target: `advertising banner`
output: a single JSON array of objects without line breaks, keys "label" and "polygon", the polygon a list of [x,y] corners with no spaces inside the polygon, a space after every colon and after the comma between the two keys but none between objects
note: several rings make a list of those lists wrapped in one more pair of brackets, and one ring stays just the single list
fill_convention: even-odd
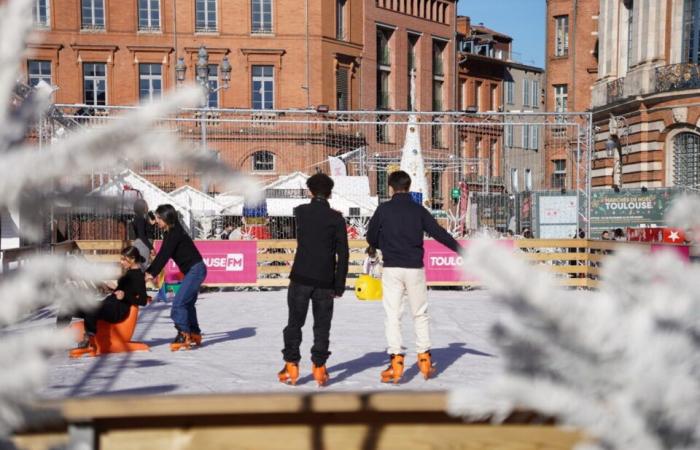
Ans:
[{"label": "advertising banner", "polygon": [[576,235],[577,231],[578,211],[578,197],[573,195],[552,196],[540,195],[538,198],[538,236],[545,239],[566,238],[571,238]]},{"label": "advertising banner", "polygon": [[[210,241],[195,241],[195,245],[202,255],[208,272],[204,284],[254,284],[257,280],[257,242],[253,240],[249,241],[225,241],[214,240]],[[176,264],[170,259],[166,266],[166,271],[178,271]],[[156,249],[160,248],[162,241],[158,241],[154,244]]]},{"label": "advertising banner", "polygon": [[[424,263],[426,278],[426,282],[463,282],[476,281],[476,277],[466,274],[463,269],[463,258],[438,242],[433,240],[425,240],[424,245],[425,252],[424,257]],[[501,240],[496,241],[499,245],[503,245],[510,249],[514,246],[513,240]],[[458,240],[459,244],[463,247],[468,247],[470,241],[466,240]]]},{"label": "advertising banner", "polygon": [[597,237],[602,230],[611,230],[616,228],[660,226],[664,225],[664,215],[671,202],[676,194],[675,190],[665,189],[643,192],[639,191],[629,192],[593,191],[591,198],[591,229],[592,237]]}]

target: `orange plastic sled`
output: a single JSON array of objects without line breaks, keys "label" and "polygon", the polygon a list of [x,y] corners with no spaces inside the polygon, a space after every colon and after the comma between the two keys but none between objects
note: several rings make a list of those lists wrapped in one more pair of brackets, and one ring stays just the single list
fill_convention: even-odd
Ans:
[{"label": "orange plastic sled", "polygon": [[[129,314],[126,319],[121,322],[115,324],[100,320],[97,323],[97,332],[95,338],[95,349],[88,348],[82,349],[74,349],[70,351],[70,358],[77,358],[85,355],[94,356],[109,353],[116,353],[142,351],[147,351],[151,348],[145,343],[130,341],[134,333],[138,317],[139,307],[131,305]],[[84,335],[84,324],[82,320],[71,325],[72,328],[76,329],[81,337]]]}]

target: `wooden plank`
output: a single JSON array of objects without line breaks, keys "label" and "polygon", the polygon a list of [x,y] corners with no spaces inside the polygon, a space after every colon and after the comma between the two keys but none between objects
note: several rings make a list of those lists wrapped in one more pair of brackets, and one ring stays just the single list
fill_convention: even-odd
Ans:
[{"label": "wooden plank", "polygon": [[219,449],[227,448],[264,450],[293,449],[332,449],[355,450],[372,449],[376,450],[403,449],[427,450],[440,449],[483,450],[570,450],[583,440],[583,434],[549,425],[516,426],[512,425],[499,426],[446,423],[392,423],[390,416],[381,423],[322,423],[281,423],[260,425],[240,424],[204,426],[153,428],[140,429],[136,428],[107,430],[100,438],[99,445],[100,450],[146,450],[163,448],[176,448],[180,450]]},{"label": "wooden plank", "polygon": [[108,263],[119,263],[120,259],[120,254],[84,254],[83,257],[87,260],[91,262]]},{"label": "wooden plank", "polygon": [[77,246],[83,251],[119,251],[123,249],[127,244],[128,246],[128,241],[109,240],[78,240],[80,241],[75,241]]},{"label": "wooden plank", "polygon": [[[294,260],[295,253],[258,253],[257,258],[258,262],[270,262],[279,261],[290,262]],[[349,259],[352,262],[363,262],[366,256],[364,253],[352,252],[351,251]]]},{"label": "wooden plank", "polygon": [[557,252],[535,253],[524,252],[522,253],[518,253],[517,256],[523,259],[531,261],[584,261],[588,260],[588,254],[584,253],[571,253]]},{"label": "wooden plank", "polygon": [[[283,274],[286,273],[290,273],[292,266],[290,265],[259,265],[257,268],[258,273],[266,274],[275,273]],[[358,265],[350,265],[348,269],[348,273],[353,274],[362,273],[362,267]]]}]

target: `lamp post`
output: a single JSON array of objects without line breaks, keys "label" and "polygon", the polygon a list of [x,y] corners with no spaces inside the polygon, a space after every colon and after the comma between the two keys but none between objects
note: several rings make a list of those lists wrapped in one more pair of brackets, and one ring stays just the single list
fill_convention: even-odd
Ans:
[{"label": "lamp post", "polygon": [[[608,127],[609,131],[609,136],[606,142],[606,157],[613,158],[617,154],[617,161],[613,160],[613,185],[622,188],[623,186],[623,159],[627,154],[629,150],[629,125],[625,116],[615,116],[611,114]],[[617,184],[615,181],[615,175],[617,175]],[[624,146],[621,142],[624,138]]]},{"label": "lamp post", "polygon": [[[222,85],[213,89],[209,82],[209,55],[204,45],[201,45],[198,52],[198,58],[195,67],[195,78],[205,93],[204,102],[200,113],[201,129],[201,146],[203,151],[206,151],[207,147],[206,143],[207,139],[206,121],[209,108],[209,96],[223,89],[228,89],[230,85],[232,67],[226,55],[221,62],[220,69]],[[185,80],[186,66],[184,58],[179,57],[175,68],[177,81],[181,83]],[[203,184],[203,190],[207,193],[208,187]]]}]

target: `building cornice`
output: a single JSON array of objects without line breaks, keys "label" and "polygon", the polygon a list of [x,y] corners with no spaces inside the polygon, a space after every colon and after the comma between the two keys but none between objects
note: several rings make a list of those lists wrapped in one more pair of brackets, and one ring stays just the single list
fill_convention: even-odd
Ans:
[{"label": "building cornice", "polygon": [[174,51],[174,47],[164,46],[140,46],[136,45],[136,46],[129,45],[126,47],[131,53],[140,52],[161,53],[165,53],[169,54]]}]

